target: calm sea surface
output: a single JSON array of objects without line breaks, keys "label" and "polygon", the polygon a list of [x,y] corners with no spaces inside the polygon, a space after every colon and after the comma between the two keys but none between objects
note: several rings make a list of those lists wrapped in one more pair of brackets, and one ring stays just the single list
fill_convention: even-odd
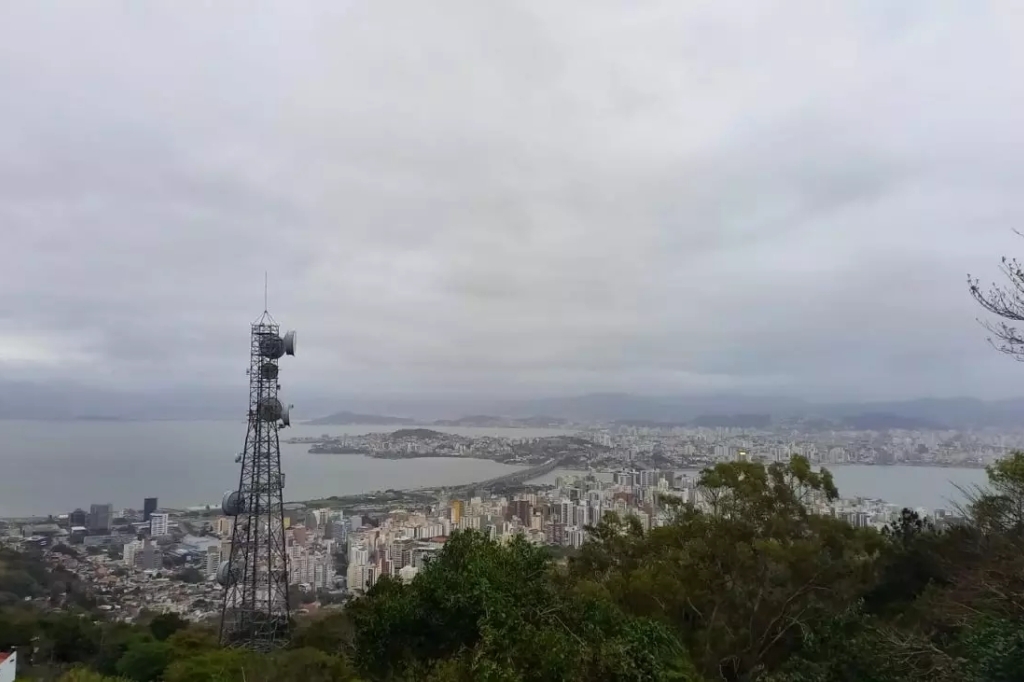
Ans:
[{"label": "calm sea surface", "polygon": [[[218,502],[224,491],[237,487],[240,466],[233,459],[244,447],[246,422],[92,422],[0,421],[0,516],[63,513],[95,503],[112,503],[117,507],[141,508],[143,497],[158,497],[161,505],[181,507]],[[499,476],[517,468],[485,460],[446,458],[388,460],[349,455],[309,455],[307,445],[282,443],[282,466],[286,474],[285,500],[298,500],[387,489],[466,483]],[[363,426],[296,426],[282,431],[282,437],[353,434],[390,431],[395,427]],[[436,430],[471,436],[488,435],[522,437],[553,435],[562,432],[540,429],[484,429],[440,427]]]},{"label": "calm sea surface", "polygon": [[[181,507],[218,502],[223,492],[236,487],[239,469],[233,458],[244,446],[246,422],[61,422],[0,420],[0,516],[63,513],[95,503],[112,503],[117,507],[141,508],[143,497],[158,497],[162,506]],[[467,483],[497,476],[516,468],[484,460],[441,458],[386,460],[350,455],[312,455],[307,446],[282,444],[282,465],[287,475],[286,500],[298,500],[387,489]],[[983,470],[905,467],[842,466],[832,468],[838,488],[844,496],[871,496],[910,506],[943,507],[958,496],[954,484],[967,485],[984,482]],[[395,430],[377,426],[298,426],[282,431],[282,437],[355,434]],[[546,429],[485,429],[440,427],[436,430],[472,436],[536,437],[564,433]],[[542,479],[554,481],[558,471]]]}]

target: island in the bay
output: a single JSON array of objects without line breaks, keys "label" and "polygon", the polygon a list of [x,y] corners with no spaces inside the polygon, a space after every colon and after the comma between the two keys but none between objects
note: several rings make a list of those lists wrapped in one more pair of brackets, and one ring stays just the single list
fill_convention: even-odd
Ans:
[{"label": "island in the bay", "polygon": [[310,444],[309,452],[316,454],[354,454],[386,459],[402,459],[432,457],[459,457],[491,460],[507,464],[536,465],[554,459],[561,461],[564,466],[598,466],[612,463],[606,459],[612,448],[580,435],[569,434],[540,437],[512,438],[491,436],[471,437],[441,432],[426,428],[406,428],[387,433],[373,433],[361,435],[322,436],[314,438],[295,438],[285,442]]},{"label": "island in the bay", "polygon": [[645,467],[682,470],[700,468],[724,461],[774,462],[788,460],[793,453],[807,457],[812,464],[830,466],[848,464],[979,467],[989,464],[1016,448],[1024,448],[1024,431],[1007,429],[947,429],[880,414],[862,414],[842,421],[817,418],[776,420],[762,415],[748,414],[695,419],[689,424],[626,420],[543,433],[504,431],[500,437],[480,428],[450,433],[448,427],[411,426],[392,431],[359,435],[328,435],[293,438],[285,442],[304,444],[314,454],[359,455],[389,459],[428,457],[462,457],[484,459],[511,464],[536,465],[553,458],[562,461],[564,467],[592,468],[610,471],[624,467]]}]

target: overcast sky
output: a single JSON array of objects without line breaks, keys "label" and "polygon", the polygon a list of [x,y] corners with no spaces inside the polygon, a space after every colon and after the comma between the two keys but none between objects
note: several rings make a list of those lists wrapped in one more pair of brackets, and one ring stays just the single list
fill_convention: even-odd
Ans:
[{"label": "overcast sky", "polygon": [[0,2],[0,378],[51,381],[75,377],[115,387],[245,384],[249,324],[263,309],[263,271],[270,270],[270,310],[282,325],[299,330],[299,355],[281,371],[284,386],[359,392],[460,390],[542,395],[607,390],[659,393],[730,390],[838,398],[1023,394],[1024,367],[990,349],[965,285],[966,273],[995,279],[1000,255],[1024,254],[1024,241],[1010,231],[1024,226],[1024,15],[1009,1],[590,0],[562,1],[87,2]]}]

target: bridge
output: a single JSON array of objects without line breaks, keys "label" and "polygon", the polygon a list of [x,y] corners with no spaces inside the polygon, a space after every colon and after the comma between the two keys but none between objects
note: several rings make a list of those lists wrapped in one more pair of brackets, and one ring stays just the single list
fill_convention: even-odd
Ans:
[{"label": "bridge", "polygon": [[500,484],[509,485],[519,484],[543,476],[557,468],[561,464],[562,458],[552,458],[537,466],[519,470],[489,480],[453,487],[448,490],[453,494],[466,494],[475,490],[493,487]]}]

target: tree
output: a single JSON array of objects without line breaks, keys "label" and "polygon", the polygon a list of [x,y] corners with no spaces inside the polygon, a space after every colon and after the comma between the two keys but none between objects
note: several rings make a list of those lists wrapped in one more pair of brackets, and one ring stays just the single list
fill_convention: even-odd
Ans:
[{"label": "tree", "polygon": [[74,668],[59,678],[59,682],[123,682],[118,678],[105,676],[85,668]]},{"label": "tree", "polygon": [[204,582],[206,578],[202,571],[197,568],[189,566],[190,567],[186,567],[174,574],[173,579],[192,584],[198,584]]},{"label": "tree", "polygon": [[161,641],[144,641],[131,644],[116,666],[119,674],[136,682],[153,682],[162,679],[164,672],[173,660],[173,649],[171,645]]},{"label": "tree", "polygon": [[246,651],[235,649],[218,649],[193,656],[176,660],[167,669],[164,676],[164,682],[260,682],[259,672],[267,669],[266,657]]},{"label": "tree", "polygon": [[986,468],[988,487],[979,490],[970,496],[968,511],[977,525],[988,532],[999,531],[1017,537],[1024,537],[1024,452],[1016,451]]},{"label": "tree", "polygon": [[800,641],[792,656],[788,657],[777,670],[769,674],[762,682],[964,682],[964,671],[959,661],[933,646],[927,639],[917,634],[903,634],[866,615],[857,603],[810,629],[802,630]]},{"label": "tree", "polygon": [[746,680],[762,671],[773,671],[785,660],[805,630],[812,630],[857,599],[872,579],[880,538],[876,532],[856,529],[842,521],[813,513],[811,502],[836,498],[837,492],[828,471],[813,472],[805,459],[797,457],[787,464],[764,465],[742,462],[720,464],[702,473],[699,488],[713,510],[708,513],[683,504],[673,522],[645,533],[638,523],[609,518],[594,529],[594,537],[569,564],[574,578],[608,594],[627,613],[666,622],[686,645],[702,674],[713,679]]},{"label": "tree", "polygon": [[302,682],[347,682],[355,679],[354,671],[344,658],[310,648],[301,648],[277,652],[272,658],[270,665],[275,680]]},{"label": "tree", "polygon": [[29,647],[40,629],[38,616],[32,612],[15,607],[0,609],[0,651],[8,651],[17,647]]},{"label": "tree", "polygon": [[1015,682],[1024,679],[1024,622],[1001,618],[990,618],[986,617],[977,621],[964,631],[959,642],[965,661],[966,674],[963,679],[973,682]]},{"label": "tree", "polygon": [[986,311],[1002,319],[995,322],[983,321],[983,325],[992,335],[988,340],[995,348],[1019,361],[1024,361],[1024,337],[1012,323],[1024,321],[1024,266],[1016,259],[1002,257],[1000,269],[1008,283],[1001,286],[993,284],[985,292],[977,278],[968,275],[967,280],[969,292]]},{"label": "tree", "polygon": [[117,664],[132,645],[153,640],[149,634],[137,626],[124,623],[112,623],[102,626],[98,651],[91,663],[92,668],[105,675],[114,675],[118,674]]},{"label": "tree", "polygon": [[53,661],[63,663],[80,663],[89,661],[99,652],[100,630],[94,623],[83,615],[71,613],[58,613],[48,617],[40,622],[43,638],[40,648],[44,655]]},{"label": "tree", "polygon": [[384,577],[364,596],[347,607],[355,629],[355,661],[361,673],[372,679],[503,680],[522,682],[604,680],[661,680],[686,669],[686,654],[663,625],[627,616],[600,593],[580,593],[556,576],[548,552],[519,538],[502,545],[472,531],[454,533],[436,559],[428,564],[409,585]]},{"label": "tree", "polygon": [[903,612],[930,587],[949,585],[949,577],[941,557],[952,537],[937,532],[933,524],[908,508],[903,508],[899,519],[883,528],[882,536],[889,541],[882,547],[876,560],[879,575],[876,584],[864,595],[865,611],[875,615],[886,613],[894,617]]},{"label": "tree", "polygon": [[310,619],[297,628],[290,643],[293,648],[310,648],[329,653],[352,653],[355,631],[349,615],[345,612],[336,612],[320,617]]},{"label": "tree", "polygon": [[175,658],[182,658],[217,649],[219,645],[217,634],[213,630],[196,626],[192,626],[177,631],[166,640],[174,650]]},{"label": "tree", "polygon": [[189,623],[176,614],[172,613],[166,613],[155,616],[148,626],[157,641],[165,641],[172,635],[188,626]]}]

